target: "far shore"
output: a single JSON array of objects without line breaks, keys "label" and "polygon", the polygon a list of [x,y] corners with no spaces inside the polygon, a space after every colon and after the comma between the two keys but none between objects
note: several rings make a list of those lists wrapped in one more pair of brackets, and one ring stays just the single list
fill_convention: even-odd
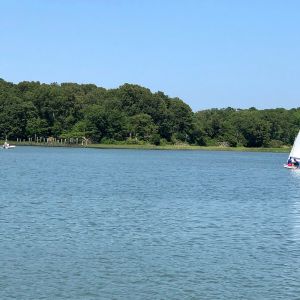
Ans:
[{"label": "far shore", "polygon": [[291,148],[287,146],[282,147],[278,148],[263,148],[235,147],[213,146],[198,146],[182,144],[174,145],[160,145],[158,146],[150,144],[97,144],[89,144],[85,145],[77,144],[52,143],[47,143],[25,142],[17,142],[12,141],[8,142],[12,145],[21,146],[29,146],[52,147],[66,147],[83,148],[106,149],[129,149],[152,150],[191,150],[214,151],[227,151],[250,152],[263,152],[284,153],[288,153]]}]

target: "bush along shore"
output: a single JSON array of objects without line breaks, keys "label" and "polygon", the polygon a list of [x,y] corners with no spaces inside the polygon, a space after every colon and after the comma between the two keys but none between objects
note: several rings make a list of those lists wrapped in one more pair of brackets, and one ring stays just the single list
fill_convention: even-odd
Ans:
[{"label": "bush along shore", "polygon": [[[291,148],[287,146],[281,147],[247,147],[239,146],[241,147],[219,146],[201,146],[185,144],[175,144],[155,145],[147,143],[133,144],[125,143],[105,144],[85,143],[81,142],[75,143],[69,143],[63,140],[59,140],[51,142],[43,141],[22,141],[8,141],[10,144],[18,146],[27,146],[50,147],[63,147],[82,148],[105,149],[126,149],[149,150],[186,150],[213,151],[228,151],[251,152],[265,152],[284,153],[288,153]],[[5,141],[0,141],[2,144]]]},{"label": "bush along shore", "polygon": [[132,84],[125,84],[115,89],[107,89],[91,84],[61,83],[43,84],[39,82],[30,82],[24,81],[16,84],[0,79],[0,138],[10,140],[22,144],[30,144],[48,145],[126,148],[181,149],[218,149],[242,149],[246,148],[277,149],[284,151],[291,145],[300,127],[300,108],[286,110],[282,108],[261,110],[255,108],[243,109],[230,108],[218,109],[211,109],[195,112],[182,100],[178,98],[172,98],[159,91],[153,93],[147,88]]}]

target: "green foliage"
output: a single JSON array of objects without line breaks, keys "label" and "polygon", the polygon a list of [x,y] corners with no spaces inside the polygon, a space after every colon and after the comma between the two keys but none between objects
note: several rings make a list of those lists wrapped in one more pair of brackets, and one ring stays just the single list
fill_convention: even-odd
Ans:
[{"label": "green foliage", "polygon": [[150,143],[155,145],[157,146],[161,144],[161,142],[160,135],[157,133],[156,133],[152,135],[150,141]]},{"label": "green foliage", "polygon": [[284,110],[286,109],[277,109],[259,110],[252,108],[244,110],[230,108],[222,109],[213,109],[201,111],[194,114],[194,130],[191,135],[191,139],[195,144],[204,145],[227,144],[234,147],[238,146],[255,147],[269,147],[272,145],[287,145],[292,144],[300,126],[300,109]]},{"label": "green foliage", "polygon": [[142,140],[147,141],[149,141],[157,131],[157,127],[154,123],[153,120],[150,115],[143,113],[130,117],[129,122],[129,128],[131,136],[131,137]]},{"label": "green foliage", "polygon": [[259,110],[253,107],[243,110],[230,108],[205,110],[193,113],[190,107],[180,99],[169,97],[162,92],[152,93],[149,89],[136,85],[126,83],[118,88],[109,90],[90,84],[62,83],[42,84],[38,82],[31,82],[25,81],[15,84],[0,79],[0,138],[23,139],[38,137],[73,138],[87,138],[94,142],[122,144],[122,143],[163,145],[174,144],[188,144],[206,146],[226,145],[235,147],[239,146],[254,147],[277,147],[292,144],[300,126],[300,108],[288,110],[281,108],[277,109]]}]

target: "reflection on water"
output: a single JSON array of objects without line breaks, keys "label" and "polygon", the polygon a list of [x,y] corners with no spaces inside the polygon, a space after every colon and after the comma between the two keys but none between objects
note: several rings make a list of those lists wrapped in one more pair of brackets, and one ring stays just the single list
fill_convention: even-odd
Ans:
[{"label": "reflection on water", "polygon": [[0,156],[0,299],[186,299],[299,299],[300,257],[300,172],[286,170],[281,165],[286,159],[286,154],[189,151],[145,151],[123,150],[62,149],[19,147],[11,151],[1,151]]},{"label": "reflection on water", "polygon": [[300,169],[298,170],[290,170],[290,174],[293,180],[293,184],[290,191],[290,194],[292,194],[291,199],[293,202],[291,216],[292,216],[291,220],[293,225],[293,230],[294,234],[293,234],[295,242],[296,241],[300,241]]},{"label": "reflection on water", "polygon": [[298,202],[296,199],[293,205],[293,214],[292,212],[293,217],[293,221],[294,235],[294,239],[298,241],[300,241],[300,199],[299,197]]},{"label": "reflection on water", "polygon": [[[300,169],[294,169],[296,170],[291,169],[286,171],[290,172],[291,176],[295,178],[299,178],[300,179]],[[300,185],[300,181],[299,182],[299,187]],[[297,184],[297,180],[295,183]]]}]

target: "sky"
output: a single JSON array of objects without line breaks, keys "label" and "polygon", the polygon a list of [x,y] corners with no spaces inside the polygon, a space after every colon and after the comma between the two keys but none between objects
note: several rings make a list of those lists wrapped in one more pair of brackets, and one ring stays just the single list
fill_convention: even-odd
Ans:
[{"label": "sky", "polygon": [[256,107],[260,109],[280,107],[291,108],[300,106],[300,1],[293,0],[119,0],[0,0],[0,78],[16,83],[22,81],[93,83],[104,88],[116,88],[125,83],[138,84],[148,88],[153,92],[162,91],[171,97],[179,97],[191,106],[194,111],[210,108],[234,107],[239,108]]}]

